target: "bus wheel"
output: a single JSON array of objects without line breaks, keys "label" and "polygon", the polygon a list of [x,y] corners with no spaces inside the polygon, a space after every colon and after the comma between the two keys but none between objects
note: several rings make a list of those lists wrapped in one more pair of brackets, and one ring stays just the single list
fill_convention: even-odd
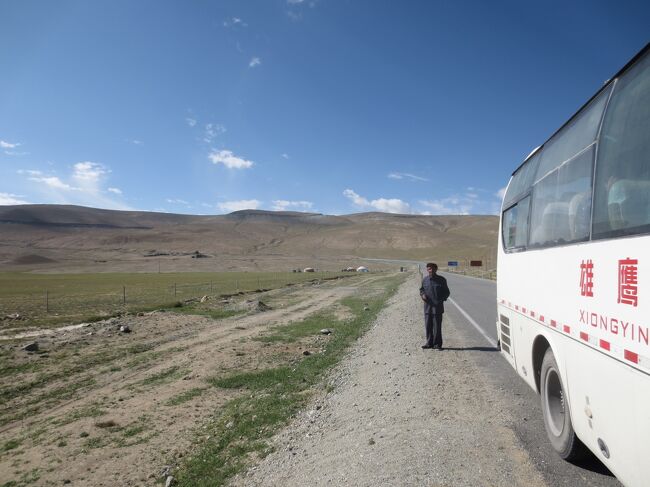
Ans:
[{"label": "bus wheel", "polygon": [[576,461],[584,456],[586,449],[576,435],[572,425],[570,413],[557,363],[550,347],[546,352],[542,363],[541,374],[541,403],[546,431],[552,445],[560,457],[568,461]]}]

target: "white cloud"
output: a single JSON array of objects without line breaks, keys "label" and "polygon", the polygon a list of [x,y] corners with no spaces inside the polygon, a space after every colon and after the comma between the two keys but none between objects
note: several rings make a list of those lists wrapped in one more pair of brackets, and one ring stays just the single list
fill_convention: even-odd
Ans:
[{"label": "white cloud", "polygon": [[232,151],[226,150],[213,150],[208,157],[213,164],[222,164],[226,167],[230,169],[244,169],[252,167],[254,165],[253,161],[248,160],[235,156]]},{"label": "white cloud", "polygon": [[260,207],[261,202],[255,199],[247,200],[228,201],[218,204],[217,206],[220,211],[231,212],[248,209],[256,209]]},{"label": "white cloud", "polygon": [[20,195],[16,195],[9,193],[4,193],[0,192],[0,206],[7,205],[11,205],[30,204],[26,201],[22,200]]},{"label": "white cloud", "polygon": [[0,140],[0,148],[7,149],[11,149],[16,148],[22,144],[19,143],[13,143],[7,142],[3,140]]},{"label": "white cloud", "polygon": [[207,143],[211,143],[214,138],[221,134],[225,133],[226,129],[223,125],[219,124],[209,123],[205,125],[203,141]]},{"label": "white cloud", "polygon": [[193,127],[197,124],[197,120],[189,117],[188,116],[185,120],[187,124],[191,127]]},{"label": "white cloud", "polygon": [[189,202],[186,201],[182,199],[175,199],[167,198],[166,201],[167,202],[171,204],[179,204],[187,206],[189,206]]},{"label": "white cloud", "polygon": [[74,171],[72,177],[81,184],[86,185],[96,185],[104,176],[110,172],[106,167],[98,163],[87,161],[74,164]]},{"label": "white cloud", "polygon": [[233,17],[229,20],[227,20],[223,22],[223,26],[228,28],[231,27],[246,27],[249,25],[240,18],[238,17]]},{"label": "white cloud", "polygon": [[394,172],[388,174],[388,178],[392,179],[401,180],[406,179],[412,181],[420,181],[424,182],[429,181],[429,179],[408,173],[404,173]]},{"label": "white cloud", "polygon": [[137,145],[142,145],[143,143],[142,141],[135,139],[126,139],[126,141],[132,144]]},{"label": "white cloud", "polygon": [[476,199],[480,196],[476,193],[469,192],[465,194],[466,197],[472,199]]},{"label": "white cloud", "polygon": [[278,211],[285,211],[292,208],[300,210],[307,210],[313,208],[313,203],[309,201],[299,201],[277,200],[272,201],[273,204],[272,209]]},{"label": "white cloud", "polygon": [[253,57],[250,61],[248,66],[252,68],[261,64],[261,59],[258,57]]},{"label": "white cloud", "polygon": [[132,209],[122,201],[122,191],[118,188],[104,186],[104,182],[112,170],[100,163],[86,161],[73,164],[71,173],[66,177],[61,177],[52,173],[48,174],[38,170],[21,170],[17,173],[26,175],[28,180],[39,184],[34,189],[42,195],[40,197],[49,203],[66,204],[72,204],[104,208],[127,210]]},{"label": "white cloud", "polygon": [[280,155],[283,157],[283,158],[288,160],[289,159],[289,155],[286,153],[284,153]]},{"label": "white cloud", "polygon": [[507,187],[502,187],[504,188],[500,188],[495,195],[498,198],[502,200],[503,200],[504,197],[506,192]]},{"label": "white cloud", "polygon": [[302,3],[306,0],[287,0],[287,3],[291,5],[297,5]]},{"label": "white cloud", "polygon": [[391,213],[396,213],[407,214],[412,212],[409,204],[400,199],[394,198],[389,199],[385,198],[381,198],[369,201],[369,200],[359,195],[351,189],[347,189],[342,193],[357,206],[364,208],[373,209],[384,212]]},{"label": "white cloud", "polygon": [[38,177],[30,177],[29,180],[37,182],[42,183],[51,188],[56,189],[68,191],[73,191],[78,189],[60,180],[60,178],[56,176],[40,176]]},{"label": "white cloud", "polygon": [[475,203],[475,201],[466,198],[450,197],[436,200],[420,200],[419,203],[427,209],[426,214],[443,215],[441,214],[462,215],[466,215],[470,213]]}]

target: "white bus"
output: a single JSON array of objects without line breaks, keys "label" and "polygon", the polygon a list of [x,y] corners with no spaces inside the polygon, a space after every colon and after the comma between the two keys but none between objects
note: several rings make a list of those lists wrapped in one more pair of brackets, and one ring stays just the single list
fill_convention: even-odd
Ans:
[{"label": "white bus", "polygon": [[589,448],[626,486],[650,486],[650,43],[540,147],[533,151],[513,174],[503,201],[498,251],[497,328],[502,354],[532,388],[540,394],[546,432],[554,449],[566,460],[577,460]]}]

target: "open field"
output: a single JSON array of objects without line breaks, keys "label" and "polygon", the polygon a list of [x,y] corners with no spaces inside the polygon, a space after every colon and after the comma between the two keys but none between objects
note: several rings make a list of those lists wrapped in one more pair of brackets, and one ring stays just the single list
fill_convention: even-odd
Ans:
[{"label": "open field", "polygon": [[18,313],[21,319],[5,319],[0,322],[0,337],[8,328],[13,330],[50,327],[74,322],[93,321],[126,312],[148,311],[159,307],[170,307],[185,300],[206,295],[221,295],[226,296],[247,292],[278,288],[308,282],[331,279],[351,274],[338,272],[293,273],[253,272],[194,273],[165,273],[159,274],[127,273],[73,274],[42,274],[6,272],[0,274],[0,319]]},{"label": "open field", "polygon": [[[42,485],[158,485],[171,473],[184,485],[197,485],[196,478],[205,479],[205,485],[217,485],[269,450],[266,440],[292,416],[321,384],[322,375],[341,358],[345,350],[368,326],[406,274],[355,274],[346,279],[302,283],[272,290],[222,298],[212,294],[203,302],[191,302],[179,307],[137,315],[129,314],[37,338],[39,350],[30,354],[22,349],[25,339],[0,341],[0,434],[0,476],[5,486]],[[119,332],[120,326],[129,326],[130,333]],[[330,328],[332,334],[321,334],[322,328]],[[209,456],[213,461],[208,465],[203,460]]]}]

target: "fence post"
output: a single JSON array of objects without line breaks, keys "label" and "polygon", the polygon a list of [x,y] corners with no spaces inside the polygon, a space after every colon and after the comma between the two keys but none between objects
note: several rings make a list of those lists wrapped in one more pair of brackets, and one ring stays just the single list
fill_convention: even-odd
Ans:
[{"label": "fence post", "polygon": [[238,295],[239,291],[239,282],[237,278],[236,283],[236,292]]},{"label": "fence post", "polygon": [[261,289],[261,280],[258,276],[258,289]]},{"label": "fence post", "polygon": [[126,305],[126,289],[124,285],[123,288],[123,305]]},{"label": "fence post", "polygon": [[46,313],[49,313],[49,293],[47,289],[46,289],[45,293],[45,297]]},{"label": "fence post", "polygon": [[212,295],[213,291],[213,283],[211,279],[210,284],[210,292]]},{"label": "fence post", "polygon": [[177,287],[175,282],[174,284],[174,294],[175,298],[177,294]]}]

